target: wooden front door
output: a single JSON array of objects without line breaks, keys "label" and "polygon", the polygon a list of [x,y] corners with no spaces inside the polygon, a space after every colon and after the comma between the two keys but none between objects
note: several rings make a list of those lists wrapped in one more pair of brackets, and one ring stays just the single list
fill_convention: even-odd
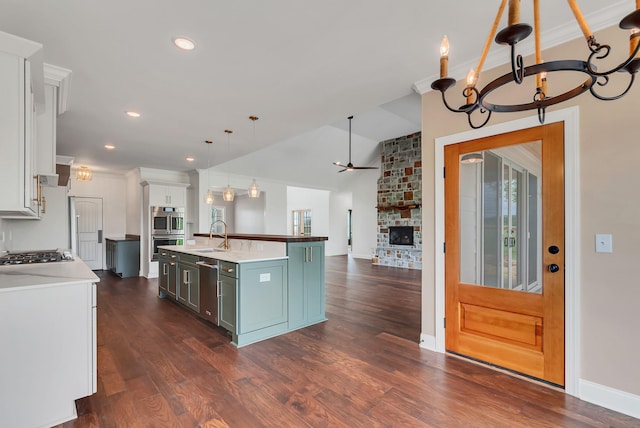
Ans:
[{"label": "wooden front door", "polygon": [[446,347],[448,351],[502,367],[559,385],[564,386],[564,145],[563,122],[537,127],[445,146],[445,249]]}]

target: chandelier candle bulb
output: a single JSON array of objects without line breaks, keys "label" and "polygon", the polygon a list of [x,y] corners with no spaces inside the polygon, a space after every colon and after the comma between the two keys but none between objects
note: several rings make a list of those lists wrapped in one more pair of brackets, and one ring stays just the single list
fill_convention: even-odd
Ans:
[{"label": "chandelier candle bulb", "polygon": [[440,78],[446,77],[448,72],[448,62],[449,46],[449,42],[447,36],[445,35],[442,40],[440,48]]},{"label": "chandelier candle bulb", "polygon": [[509,0],[509,6],[508,25],[511,26],[519,23],[520,21],[520,0]]},{"label": "chandelier candle bulb", "polygon": [[542,72],[544,73],[540,73],[541,83],[541,87],[542,91],[544,94],[545,98],[548,97],[547,80],[547,72]]},{"label": "chandelier candle bulb", "polygon": [[473,104],[473,92],[471,89],[475,87],[476,80],[476,76],[474,70],[472,69],[471,68],[467,75],[466,79],[468,91],[467,100],[467,104]]}]

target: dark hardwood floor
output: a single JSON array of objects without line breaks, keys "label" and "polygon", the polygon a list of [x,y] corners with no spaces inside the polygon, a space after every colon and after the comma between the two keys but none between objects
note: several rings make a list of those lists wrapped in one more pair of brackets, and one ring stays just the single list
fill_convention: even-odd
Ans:
[{"label": "dark hardwood floor", "polygon": [[172,302],[157,298],[157,281],[140,278],[120,279],[104,271],[98,290],[98,393],[78,401],[79,419],[66,423],[64,427],[375,427],[604,427],[639,427],[640,421],[579,400],[562,392],[452,357],[421,349],[417,344],[420,331],[420,271],[374,266],[364,260],[354,260],[339,256],[327,258],[327,322],[238,349],[231,346],[224,330],[211,326]]}]

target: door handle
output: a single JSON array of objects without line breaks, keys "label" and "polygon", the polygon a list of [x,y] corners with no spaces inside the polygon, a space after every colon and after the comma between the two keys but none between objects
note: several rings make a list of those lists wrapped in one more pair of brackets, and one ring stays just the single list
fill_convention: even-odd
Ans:
[{"label": "door handle", "polygon": [[557,264],[553,263],[555,264],[550,264],[548,267],[549,272],[554,273],[558,272],[560,269],[560,268]]}]

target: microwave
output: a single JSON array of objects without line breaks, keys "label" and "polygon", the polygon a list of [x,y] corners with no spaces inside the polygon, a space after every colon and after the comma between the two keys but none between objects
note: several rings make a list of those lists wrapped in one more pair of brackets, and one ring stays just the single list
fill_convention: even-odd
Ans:
[{"label": "microwave", "polygon": [[184,208],[178,207],[151,207],[151,234],[155,236],[158,235],[173,235],[184,234]]}]

